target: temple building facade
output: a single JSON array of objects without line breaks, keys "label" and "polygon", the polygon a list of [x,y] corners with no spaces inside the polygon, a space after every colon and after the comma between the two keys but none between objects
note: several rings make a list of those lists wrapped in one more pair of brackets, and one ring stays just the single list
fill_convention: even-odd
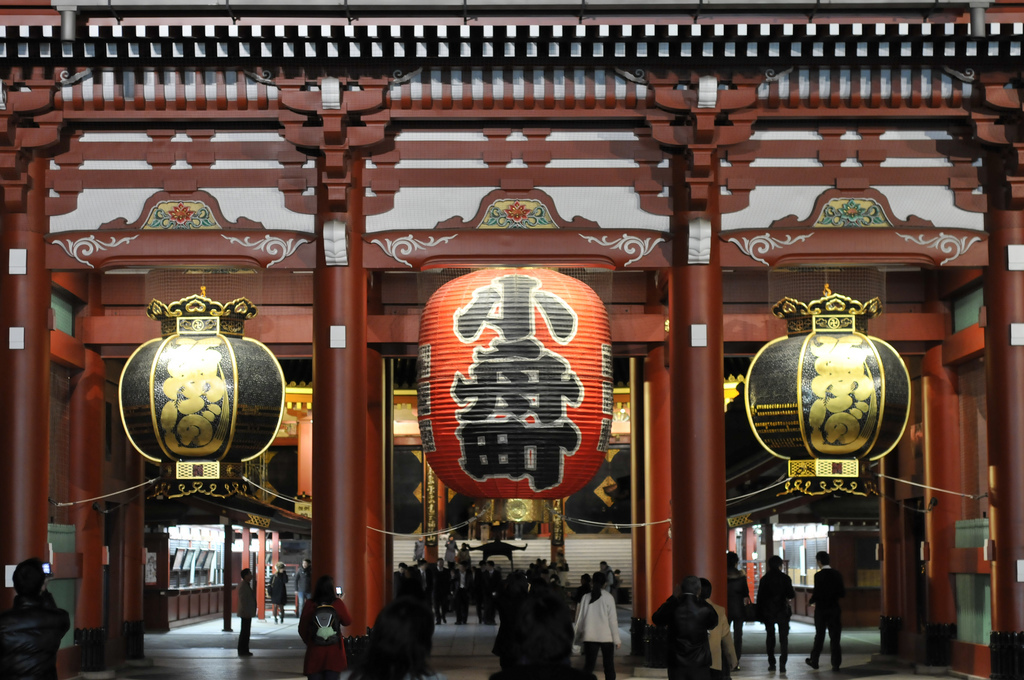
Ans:
[{"label": "temple building facade", "polygon": [[[753,584],[768,556],[780,553],[798,588],[794,614],[807,617],[814,551],[827,548],[847,581],[846,625],[881,627],[882,654],[978,676],[1000,675],[1008,634],[1024,630],[1024,406],[1014,395],[1024,368],[1024,4],[999,0],[878,2],[779,0],[441,2],[25,0],[0,6],[0,242],[4,251],[0,293],[8,441],[0,454],[0,560],[7,570],[32,555],[52,563],[51,590],[87,644],[66,639],[59,658],[61,678],[142,658],[141,632],[232,613],[238,572],[302,553],[344,585],[357,631],[392,597],[392,566],[412,535],[425,534],[429,557],[448,526],[461,538],[483,524],[522,523],[551,556],[579,541],[610,541],[626,552],[633,616],[643,623],[685,575],[699,573],[725,592],[727,550],[738,552]],[[281,370],[231,354],[230,373],[154,363],[132,388],[121,374],[147,347],[203,344],[211,321],[232,347],[264,345]],[[503,272],[469,292],[439,326],[464,344],[494,336],[456,376],[432,381],[447,359],[425,339],[434,298],[467,275],[492,268]],[[768,342],[813,331],[867,333],[893,351],[812,358],[767,361]],[[595,322],[546,285],[542,269],[583,285],[606,320]],[[841,413],[821,436],[860,442],[806,454],[822,420]],[[546,426],[545,440],[520,445],[512,414],[528,433]],[[594,397],[595,422],[584,426],[570,416]],[[448,424],[463,448],[441,464]],[[481,495],[447,477],[447,468],[478,480]],[[534,397],[529,383],[557,382],[554,395]],[[256,441],[251,422],[266,415],[267,442]],[[476,424],[497,419],[506,429],[477,435]],[[15,598],[9,579],[0,590],[0,611]],[[157,429],[147,450],[132,428]],[[765,386],[794,385],[765,402]]]}]

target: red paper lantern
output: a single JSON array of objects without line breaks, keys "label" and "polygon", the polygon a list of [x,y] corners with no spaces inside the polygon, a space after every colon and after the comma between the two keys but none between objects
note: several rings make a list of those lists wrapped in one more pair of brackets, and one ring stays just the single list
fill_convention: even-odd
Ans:
[{"label": "red paper lantern", "polygon": [[613,400],[611,345],[607,311],[593,290],[578,280],[546,269],[490,269],[470,273],[443,285],[429,300],[422,315],[420,332],[418,413],[424,454],[439,478],[454,491],[473,497],[500,498],[563,498],[582,488],[598,469],[606,453],[611,432]]}]

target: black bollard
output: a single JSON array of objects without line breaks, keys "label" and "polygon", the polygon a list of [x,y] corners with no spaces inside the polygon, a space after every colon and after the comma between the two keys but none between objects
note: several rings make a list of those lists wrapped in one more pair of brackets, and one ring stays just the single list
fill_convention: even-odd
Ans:
[{"label": "black bollard", "polygon": [[880,654],[887,655],[898,655],[898,647],[899,633],[902,627],[902,619],[899,617],[887,616],[881,616],[879,629],[880,631]]},{"label": "black bollard", "polygon": [[105,630],[101,628],[94,628],[80,629],[76,628],[74,632],[74,644],[80,647],[81,657],[80,671],[85,672],[95,672],[105,670]]},{"label": "black bollard", "polygon": [[140,660],[144,658],[144,623],[141,619],[137,621],[124,621],[122,632],[125,642],[125,656],[126,660]]},{"label": "black bollard", "polygon": [[630,630],[631,640],[630,655],[639,657],[645,655],[644,631],[646,624],[645,620],[641,618],[636,618],[631,618]]}]

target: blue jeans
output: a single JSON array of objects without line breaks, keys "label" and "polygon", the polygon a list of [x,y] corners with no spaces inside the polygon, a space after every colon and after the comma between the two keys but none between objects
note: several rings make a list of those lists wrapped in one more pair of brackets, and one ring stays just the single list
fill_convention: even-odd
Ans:
[{"label": "blue jeans", "polygon": [[307,676],[308,680],[337,680],[340,676],[340,672],[325,670]]},{"label": "blue jeans", "polygon": [[305,601],[311,596],[304,593],[300,592],[296,594],[298,598],[297,616],[301,616],[302,611],[304,607]]}]

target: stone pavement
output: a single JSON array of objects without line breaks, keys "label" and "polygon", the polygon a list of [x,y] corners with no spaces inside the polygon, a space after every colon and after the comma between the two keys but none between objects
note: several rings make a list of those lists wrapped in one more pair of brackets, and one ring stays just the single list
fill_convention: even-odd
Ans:
[{"label": "stone pavement", "polygon": [[[145,640],[146,657],[154,663],[150,668],[119,668],[117,678],[127,680],[236,680],[256,678],[263,680],[300,680],[304,649],[297,632],[297,618],[291,617],[283,624],[253,621],[251,642],[252,657],[241,659],[235,654],[238,620],[233,618],[234,632],[224,632],[222,619],[180,627],[166,633],[149,633]],[[794,622],[790,636],[790,657],[787,676],[768,672],[764,646],[764,626],[749,622],[744,629],[744,652],[740,662],[741,670],[732,674],[735,680],[769,679],[774,680],[847,680],[872,676],[889,676],[884,680],[908,680],[912,677],[921,678],[912,667],[881,663],[871,659],[878,651],[879,634],[877,629],[851,629],[843,632],[844,663],[839,673],[828,670],[828,645],[822,656],[822,670],[816,671],[804,664],[813,640],[813,626]],[[465,626],[441,625],[435,631],[432,666],[451,680],[482,680],[499,669],[497,658],[490,653],[497,627],[476,624],[472,612],[470,624]],[[629,656],[629,608],[619,607],[619,618],[623,644],[617,655],[616,666],[620,680],[636,677],[649,677],[652,669],[643,669],[643,659]],[[582,666],[582,657],[574,657],[573,665]],[[596,677],[602,678],[599,661]]]}]

